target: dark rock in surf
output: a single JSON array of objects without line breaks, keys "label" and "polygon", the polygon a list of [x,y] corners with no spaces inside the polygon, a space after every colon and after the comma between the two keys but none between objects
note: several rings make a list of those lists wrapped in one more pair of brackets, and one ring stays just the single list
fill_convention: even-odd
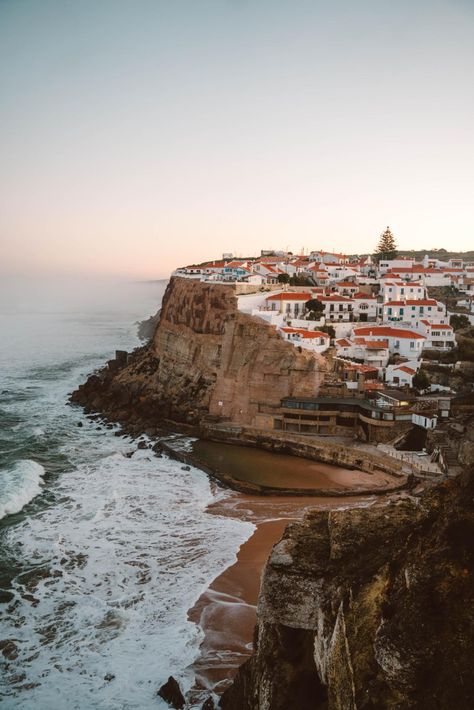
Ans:
[{"label": "dark rock in surf", "polygon": [[176,710],[183,710],[185,703],[185,699],[181,691],[179,684],[173,676],[170,676],[165,684],[162,685],[158,691],[158,695],[173,708]]}]

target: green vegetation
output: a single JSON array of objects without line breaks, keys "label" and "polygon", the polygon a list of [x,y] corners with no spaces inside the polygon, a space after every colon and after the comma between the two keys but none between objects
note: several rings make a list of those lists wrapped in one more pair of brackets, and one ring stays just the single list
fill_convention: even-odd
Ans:
[{"label": "green vegetation", "polygon": [[381,234],[379,242],[374,254],[374,258],[378,261],[383,260],[390,260],[395,258],[397,254],[397,246],[393,235],[389,227],[387,226],[386,230]]},{"label": "green vegetation", "polygon": [[329,338],[335,338],[336,336],[335,330],[333,326],[329,325],[325,325],[318,328],[318,330],[319,330],[326,333],[331,337]]},{"label": "green vegetation", "polygon": [[301,275],[295,275],[290,277],[289,284],[293,286],[314,286],[314,284],[311,279],[305,276]]},{"label": "green vegetation", "polygon": [[470,324],[469,318],[465,315],[459,314],[453,314],[450,318],[450,324],[456,332],[457,330],[469,328]]},{"label": "green vegetation", "polygon": [[309,320],[314,320],[312,321],[320,320],[324,312],[324,304],[317,299],[309,299],[305,304],[305,308],[308,313],[306,317]]},{"label": "green vegetation", "polygon": [[278,282],[283,284],[287,284],[290,282],[290,278],[288,274],[286,273],[280,273],[277,278]]},{"label": "green vegetation", "polygon": [[414,376],[412,382],[414,387],[419,390],[424,390],[429,386],[430,382],[430,378],[424,370],[420,369]]}]

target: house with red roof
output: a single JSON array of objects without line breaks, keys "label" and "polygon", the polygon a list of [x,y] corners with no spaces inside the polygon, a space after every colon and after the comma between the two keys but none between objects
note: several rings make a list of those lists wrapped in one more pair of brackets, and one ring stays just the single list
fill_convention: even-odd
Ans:
[{"label": "house with red roof", "polygon": [[419,299],[424,299],[426,294],[426,287],[419,281],[407,283],[396,278],[391,278],[387,277],[380,281],[381,286],[380,291],[383,298],[384,302],[391,301],[398,301],[406,299],[414,300]]},{"label": "house with red roof", "polygon": [[377,341],[387,341],[390,355],[398,354],[410,360],[416,360],[420,358],[426,341],[426,337],[415,331],[407,328],[401,328],[382,325],[383,326],[353,327],[353,337],[356,338],[360,337],[366,340]]},{"label": "house with red roof", "polygon": [[421,365],[421,361],[410,361],[410,363],[405,363],[388,365],[385,371],[385,382],[390,385],[400,387],[406,386],[411,387],[413,386],[413,378]]},{"label": "house with red roof", "polygon": [[426,319],[422,319],[418,324],[418,329],[426,338],[425,349],[435,349],[445,351],[449,350],[455,347],[456,341],[454,330],[450,324],[444,323],[432,323]]},{"label": "house with red roof", "polygon": [[400,321],[410,323],[415,323],[423,318],[431,322],[438,322],[446,320],[446,309],[444,305],[434,299],[407,299],[388,301],[383,305],[383,322]]},{"label": "house with red roof", "polygon": [[277,311],[290,318],[299,318],[305,311],[305,303],[313,297],[312,293],[309,291],[285,291],[272,294],[266,298],[266,302],[268,310]]},{"label": "house with red roof", "polygon": [[359,321],[368,322],[376,320],[378,307],[377,299],[375,296],[358,291],[352,295],[354,306],[354,315]]},{"label": "house with red roof", "polygon": [[289,341],[295,345],[317,353],[323,353],[330,347],[330,336],[325,332],[317,330],[309,330],[301,328],[287,327],[285,326],[278,329],[280,333],[285,340]]},{"label": "house with red roof", "polygon": [[336,355],[339,357],[349,358],[377,368],[382,368],[387,365],[390,357],[389,346],[388,340],[372,340],[361,337],[355,337],[351,336],[350,338],[340,338],[335,340]]}]

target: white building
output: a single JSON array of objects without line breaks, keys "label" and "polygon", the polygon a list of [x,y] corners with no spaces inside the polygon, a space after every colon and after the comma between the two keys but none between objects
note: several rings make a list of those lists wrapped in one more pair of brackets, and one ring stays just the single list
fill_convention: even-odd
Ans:
[{"label": "white building", "polygon": [[381,282],[381,292],[384,302],[406,300],[404,299],[417,300],[424,299],[426,290],[424,286],[421,282],[413,282],[409,283],[398,280],[388,279],[387,280],[383,279]]},{"label": "white building", "polygon": [[390,354],[388,340],[369,340],[363,337],[354,337],[350,338],[341,338],[335,340],[336,353],[338,357],[350,358],[354,360],[361,361],[365,364],[379,368],[385,367],[388,363]]},{"label": "white building", "polygon": [[453,327],[449,324],[437,323],[430,323],[427,319],[422,319],[418,325],[418,330],[426,337],[426,341],[424,347],[428,349],[449,350],[455,347],[456,343],[456,340]]},{"label": "white building", "polygon": [[396,258],[391,260],[381,260],[378,264],[377,268],[379,275],[383,275],[389,271],[401,268],[409,268],[413,267],[415,263],[415,259],[403,258]]},{"label": "white building", "polygon": [[354,316],[354,304],[353,299],[336,294],[327,296],[316,295],[316,298],[324,304],[324,314],[327,320],[332,321],[350,321]]},{"label": "white building", "polygon": [[296,292],[287,291],[271,295],[266,297],[266,302],[268,310],[277,311],[289,317],[297,318],[305,312],[305,303],[313,298],[311,292]]},{"label": "white building", "polygon": [[354,311],[355,317],[360,321],[374,321],[377,316],[377,308],[378,306],[376,297],[371,295],[365,294],[362,292],[358,292],[353,295]]},{"label": "white building", "polygon": [[403,364],[387,365],[385,372],[385,380],[387,384],[394,386],[408,386],[412,388],[413,378],[417,372],[420,362],[411,361],[410,364],[402,363]]},{"label": "white building", "polygon": [[281,327],[279,330],[283,338],[291,342],[296,346],[298,346],[316,353],[322,353],[328,349],[330,345],[330,337],[326,332],[308,330],[300,328],[286,327]]},{"label": "white building", "polygon": [[411,360],[416,360],[420,358],[426,340],[425,336],[412,330],[405,329],[386,326],[368,326],[366,327],[354,327],[353,332],[354,338],[360,337],[369,340],[379,340],[388,341],[388,346],[390,354],[397,354]]},{"label": "white building", "polygon": [[446,312],[444,305],[433,299],[407,299],[409,300],[390,301],[386,302],[383,307],[383,322],[398,321],[402,321],[408,323],[415,322],[423,318],[429,320],[430,322],[444,320]]}]

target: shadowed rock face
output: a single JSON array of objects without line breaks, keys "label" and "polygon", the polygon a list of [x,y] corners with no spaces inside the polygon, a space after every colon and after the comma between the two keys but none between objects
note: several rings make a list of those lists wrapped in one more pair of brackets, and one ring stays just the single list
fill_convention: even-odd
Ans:
[{"label": "shadowed rock face", "polygon": [[252,424],[258,411],[269,411],[280,403],[281,397],[289,395],[316,395],[326,366],[324,358],[302,351],[287,343],[265,322],[239,312],[233,287],[173,278],[164,296],[158,327],[150,344],[136,351],[130,358],[127,366],[115,372],[102,372],[99,377],[92,377],[71,397],[74,401],[121,421],[141,421],[147,428],[165,418],[197,424],[204,415],[212,414],[241,424]]},{"label": "shadowed rock face", "polygon": [[331,512],[310,512],[301,523],[289,525],[281,542],[276,545],[264,571],[258,610],[254,655],[239,671],[234,683],[222,697],[221,706],[224,710],[285,710],[372,708],[474,708],[474,673],[471,662],[474,643],[474,474],[444,483],[417,498],[407,497],[383,507]]}]

